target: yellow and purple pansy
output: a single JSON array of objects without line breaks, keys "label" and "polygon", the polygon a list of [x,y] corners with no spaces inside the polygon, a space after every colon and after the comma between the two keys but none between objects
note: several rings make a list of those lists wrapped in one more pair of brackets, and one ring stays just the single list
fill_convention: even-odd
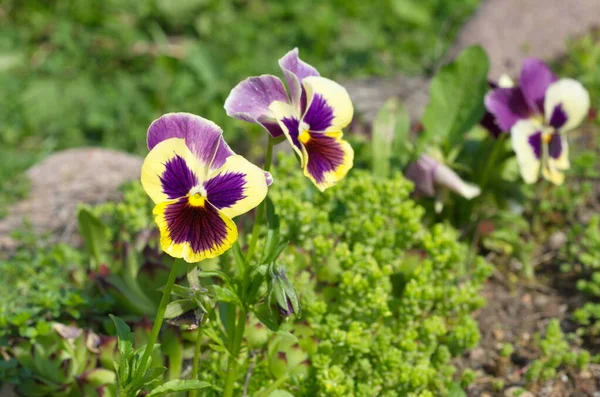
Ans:
[{"label": "yellow and purple pansy", "polygon": [[353,108],[351,100],[345,88],[333,81],[320,76],[315,68],[298,58],[298,49],[293,49],[278,61],[287,83],[289,95],[281,79],[272,75],[263,75],[246,79],[237,85],[231,92],[224,105],[229,116],[261,125],[275,138],[285,135],[299,157],[305,175],[322,191],[334,185],[345,176],[352,167],[354,155],[353,149],[343,138],[343,129],[351,122],[353,115]]},{"label": "yellow and purple pansy", "polygon": [[514,87],[497,88],[489,93],[485,99],[486,108],[494,116],[497,126],[503,131],[510,131],[513,149],[516,154],[522,177],[527,184],[537,182],[540,172],[545,179],[557,184],[562,184],[564,180],[564,171],[570,167],[566,133],[575,128],[582,122],[588,113],[590,102],[589,94],[580,83],[572,79],[558,79],[542,61],[535,59],[526,59],[524,63],[518,86]]},{"label": "yellow and purple pansy", "polygon": [[201,117],[186,113],[171,113],[163,116],[153,122],[148,129],[147,144],[150,151],[142,166],[141,181],[145,190],[156,205],[153,212],[160,231],[160,247],[168,254],[191,263],[218,256],[230,248],[237,239],[237,228],[232,218],[247,212],[262,202],[266,196],[268,186],[272,181],[270,175],[232,151],[222,137],[222,130],[214,123]]}]

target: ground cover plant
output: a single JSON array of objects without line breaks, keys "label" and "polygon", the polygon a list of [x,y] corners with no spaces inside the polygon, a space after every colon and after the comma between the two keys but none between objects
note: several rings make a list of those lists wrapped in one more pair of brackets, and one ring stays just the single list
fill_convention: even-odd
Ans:
[{"label": "ground cover plant", "polygon": [[[76,214],[81,245],[55,244],[24,229],[18,237],[20,246],[0,262],[3,301],[0,307],[0,385],[21,396],[407,396],[524,395],[566,395],[597,392],[600,356],[595,345],[598,334],[598,215],[596,116],[592,109],[598,95],[593,72],[578,69],[581,60],[551,66],[535,58],[524,59],[521,74],[488,81],[489,59],[482,47],[468,47],[435,73],[429,89],[429,102],[419,123],[412,123],[402,102],[388,100],[365,135],[347,133],[354,117],[354,105],[344,87],[316,62],[306,63],[306,49],[288,48],[255,69],[240,63],[235,82],[216,90],[220,108],[205,105],[206,113],[194,114],[183,108],[146,120],[147,134],[130,142],[146,151],[140,179],[122,187],[122,201],[80,206]],[[139,15],[186,18],[198,5],[191,1],[185,13],[167,3],[131,3]],[[393,6],[414,24],[428,24],[427,2],[421,10],[399,2]],[[93,12],[69,4],[61,11],[103,31]],[[10,11],[20,15],[26,9],[43,20],[47,8],[40,4],[26,8],[10,3]],[[594,42],[593,36],[573,45],[571,56],[578,60]],[[246,157],[251,142],[265,142],[263,156]],[[359,67],[374,68],[374,61],[362,59]],[[344,73],[355,66],[336,65]]]}]

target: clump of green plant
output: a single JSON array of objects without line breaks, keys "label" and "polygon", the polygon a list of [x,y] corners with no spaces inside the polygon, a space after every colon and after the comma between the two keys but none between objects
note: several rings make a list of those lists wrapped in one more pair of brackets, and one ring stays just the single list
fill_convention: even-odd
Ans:
[{"label": "clump of green plant", "polygon": [[576,289],[591,299],[574,312],[574,319],[585,328],[585,333],[596,336],[600,333],[600,304],[596,302],[600,295],[600,216],[594,215],[587,225],[577,225],[570,231],[569,238],[569,242],[563,251],[566,257],[566,261],[562,264],[561,269],[566,272],[574,272],[577,278]]},{"label": "clump of green plant", "polygon": [[81,320],[88,315],[99,312],[110,305],[109,301],[100,296],[92,297],[86,287],[87,283],[86,256],[73,247],[63,244],[49,245],[42,240],[24,233],[17,240],[22,244],[11,258],[0,260],[0,277],[3,281],[0,285],[0,294],[3,298],[0,304],[0,336],[19,336],[33,339],[40,333],[40,327],[45,328],[47,322],[56,321]]},{"label": "clump of green plant", "polygon": [[407,197],[413,186],[397,173],[388,179],[381,179],[364,171],[356,171],[343,184],[322,196],[305,187],[302,179],[289,173],[291,158],[284,158],[276,176],[281,183],[272,189],[272,197],[281,214],[283,234],[291,239],[292,246],[281,259],[295,275],[295,282],[303,303],[303,319],[318,342],[309,356],[312,368],[307,379],[289,389],[294,395],[319,396],[417,395],[424,396],[443,393],[450,384],[454,369],[449,359],[478,344],[480,332],[470,313],[484,303],[478,292],[491,269],[480,258],[476,259],[467,273],[461,273],[467,259],[466,248],[456,242],[456,232],[440,224],[427,231],[421,221],[423,210]]},{"label": "clump of green plant", "polygon": [[585,350],[578,351],[574,351],[571,347],[566,335],[561,330],[559,319],[552,319],[548,324],[545,335],[541,340],[540,335],[536,335],[541,353],[540,358],[532,362],[526,374],[526,380],[530,383],[543,382],[551,379],[555,377],[558,370],[562,367],[571,367],[580,370],[585,369],[589,363],[591,357],[589,352]]},{"label": "clump of green plant", "polygon": [[64,397],[95,396],[99,397],[116,396],[115,383],[116,378],[112,368],[112,360],[115,352],[116,338],[102,338],[91,331],[56,323],[52,325],[48,324],[42,329],[38,324],[39,333],[34,337],[18,341],[10,351],[19,366],[18,376],[11,380],[15,383],[15,390],[21,395],[27,397],[37,397],[48,396]]}]

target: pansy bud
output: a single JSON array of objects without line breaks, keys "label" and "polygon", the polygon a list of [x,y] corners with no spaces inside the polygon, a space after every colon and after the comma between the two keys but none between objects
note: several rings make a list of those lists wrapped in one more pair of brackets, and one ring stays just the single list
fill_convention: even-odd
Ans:
[{"label": "pansy bud", "polygon": [[441,162],[428,155],[422,154],[417,160],[409,165],[405,173],[406,177],[415,183],[415,189],[416,193],[427,197],[436,197],[436,192],[438,187],[446,188],[456,193],[469,200],[479,195],[481,191],[479,187],[464,181],[450,168]]},{"label": "pansy bud", "polygon": [[288,279],[284,269],[276,265],[271,269],[269,300],[277,306],[281,315],[287,317],[293,314],[300,315],[301,311],[296,291],[294,287]]}]

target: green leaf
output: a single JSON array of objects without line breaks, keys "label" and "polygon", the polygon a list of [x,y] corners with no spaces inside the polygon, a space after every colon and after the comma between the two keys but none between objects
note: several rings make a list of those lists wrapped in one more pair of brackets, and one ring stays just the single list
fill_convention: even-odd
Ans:
[{"label": "green leaf", "polygon": [[110,317],[114,323],[116,328],[118,340],[118,349],[121,355],[121,360],[127,359],[133,352],[133,334],[131,331],[129,326],[121,319],[109,313],[109,317]]},{"label": "green leaf", "polygon": [[259,321],[268,328],[272,331],[276,332],[280,330],[280,326],[278,323],[278,317],[271,309],[270,311],[269,307],[265,304],[255,306],[253,312],[256,316]]},{"label": "green leaf", "polygon": [[94,259],[93,268],[104,261],[104,256],[110,247],[110,243],[107,232],[107,228],[102,221],[86,209],[83,208],[78,211],[78,222],[80,233],[83,237],[84,243],[90,255]]},{"label": "green leaf", "polygon": [[487,90],[487,78],[489,67],[489,59],[484,50],[479,46],[473,46],[466,49],[457,57],[455,61],[443,67],[433,79],[430,89],[430,100],[422,119],[425,130],[423,143],[431,144],[431,140],[442,139],[449,149],[460,145],[464,139],[464,134],[480,121],[484,112],[483,98]]},{"label": "green leaf", "polygon": [[455,382],[451,383],[449,388],[448,391],[448,397],[464,397],[468,396],[466,394],[459,384]]},{"label": "green leaf", "polygon": [[236,293],[229,289],[217,285],[213,285],[217,300],[223,302],[227,302],[235,304],[241,307],[242,303],[240,299]]},{"label": "green leaf", "polygon": [[203,389],[212,386],[207,382],[196,380],[174,380],[164,383],[164,384],[153,389],[146,397],[154,397],[161,396],[165,395],[169,393],[186,391]]},{"label": "green leaf", "polygon": [[166,319],[171,319],[179,316],[195,308],[196,304],[192,300],[188,299],[184,299],[180,300],[177,300],[170,303],[167,306],[164,317]]},{"label": "green leaf", "polygon": [[167,369],[166,367],[161,366],[159,367],[153,367],[148,369],[145,373],[142,379],[141,383],[142,385],[146,385],[151,383],[158,379],[161,375],[165,373]]},{"label": "green leaf", "polygon": [[206,271],[202,271],[198,272],[198,277],[202,278],[213,277],[217,277],[224,281],[227,285],[231,286],[233,284],[231,279],[227,274],[222,271],[218,270],[208,270]]},{"label": "green leaf", "polygon": [[397,157],[400,161],[402,168],[408,161],[409,157],[409,153],[406,149],[406,145],[409,139],[410,127],[410,117],[406,108],[395,98],[390,98],[379,111],[373,124],[372,139],[373,174],[384,178],[389,176],[390,162],[393,157]]},{"label": "green leaf", "polygon": [[433,22],[433,11],[429,10],[425,2],[420,2],[412,0],[392,0],[391,4],[393,12],[404,22],[406,22],[422,28],[428,28]]},{"label": "green leaf", "polygon": [[106,369],[100,368],[96,368],[86,374],[85,381],[94,387],[98,387],[109,384],[114,384],[116,380],[115,372]]}]

